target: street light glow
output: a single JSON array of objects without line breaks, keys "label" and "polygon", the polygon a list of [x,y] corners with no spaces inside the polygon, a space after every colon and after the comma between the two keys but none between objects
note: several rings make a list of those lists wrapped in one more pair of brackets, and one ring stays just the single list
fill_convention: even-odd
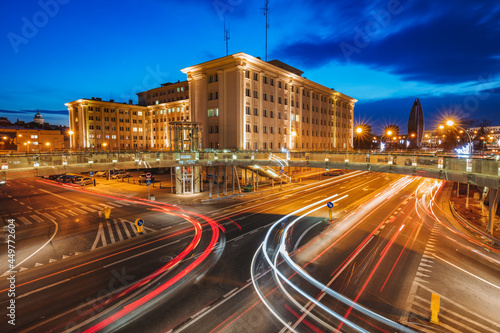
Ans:
[{"label": "street light glow", "polygon": [[357,127],[356,129],[356,133],[361,134],[363,131],[364,130],[360,127]]},{"label": "street light glow", "polygon": [[73,135],[75,133],[71,130],[69,130],[68,133],[69,135]]},{"label": "street light glow", "polygon": [[392,135],[392,131],[390,130],[388,130],[387,133],[388,136],[391,136]]},{"label": "street light glow", "polygon": [[454,125],[454,121],[452,120],[447,120],[446,124],[449,126],[453,126]]}]

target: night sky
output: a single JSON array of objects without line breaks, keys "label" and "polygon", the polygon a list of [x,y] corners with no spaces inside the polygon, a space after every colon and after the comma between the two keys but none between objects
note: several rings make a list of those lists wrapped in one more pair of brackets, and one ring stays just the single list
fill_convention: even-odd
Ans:
[{"label": "night sky", "polygon": [[[500,126],[500,5],[499,1],[443,0],[438,1],[418,0],[318,0],[310,1],[270,0],[269,60],[278,59],[304,71],[305,77],[358,99],[355,109],[355,123],[368,123],[376,130],[385,125],[398,124],[405,133],[410,109],[416,97],[421,101],[427,128],[431,128],[445,115],[489,120]],[[143,1],[51,0],[31,1],[6,2],[0,12],[1,46],[0,114],[11,119],[31,120],[34,110],[39,109],[50,123],[68,125],[68,119],[64,103],[81,98],[99,97],[119,101],[137,100],[135,93],[186,78],[179,69],[225,55],[224,16],[230,29],[229,53],[243,52],[264,58],[265,19],[263,12],[264,1],[225,0]]]}]

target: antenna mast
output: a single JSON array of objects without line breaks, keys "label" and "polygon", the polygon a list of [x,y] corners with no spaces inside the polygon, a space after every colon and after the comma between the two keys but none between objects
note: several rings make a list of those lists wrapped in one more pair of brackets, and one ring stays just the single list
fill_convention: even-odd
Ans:
[{"label": "antenna mast", "polygon": [[265,7],[263,8],[265,17],[266,17],[266,23],[265,30],[266,28],[265,37],[265,61],[267,62],[268,39],[269,19],[268,15],[269,11],[269,0],[265,0]]},{"label": "antenna mast", "polygon": [[228,42],[230,38],[230,28],[226,29],[226,22],[224,17],[224,38],[226,46],[226,56],[228,56]]}]

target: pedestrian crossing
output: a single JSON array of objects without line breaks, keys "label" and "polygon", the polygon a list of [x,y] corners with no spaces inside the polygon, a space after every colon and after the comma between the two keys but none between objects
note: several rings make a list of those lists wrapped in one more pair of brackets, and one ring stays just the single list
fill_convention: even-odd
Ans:
[{"label": "pedestrian crossing", "polygon": [[[22,215],[11,216],[5,215],[1,216],[0,223],[3,221],[4,225],[7,225],[9,219],[14,218],[16,227],[30,226],[32,227],[36,225],[49,223],[52,224],[52,221],[56,221],[75,217],[88,214],[101,212],[105,207],[116,208],[120,208],[132,205],[134,204],[126,201],[116,200],[97,204],[74,206],[68,206],[68,208],[61,207],[56,209],[52,208],[47,210],[27,211]],[[123,233],[121,238],[117,235],[118,240],[124,237]],[[126,236],[131,232],[123,232]],[[130,236],[126,237],[130,238]]]},{"label": "pedestrian crossing", "polygon": [[[98,231],[95,239],[92,246],[91,251],[101,247],[104,247],[115,243],[121,241],[135,237],[139,235],[139,234],[133,222],[119,218],[119,219],[114,218],[114,219],[99,223]],[[155,230],[147,227],[143,227],[143,234]]]}]

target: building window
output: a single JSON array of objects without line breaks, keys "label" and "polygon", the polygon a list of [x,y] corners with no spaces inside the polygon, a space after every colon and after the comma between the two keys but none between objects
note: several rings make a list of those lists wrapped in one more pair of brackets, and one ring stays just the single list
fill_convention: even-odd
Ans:
[{"label": "building window", "polygon": [[137,127],[133,127],[133,132],[137,132]]},{"label": "building window", "polygon": [[282,119],[281,116],[281,112],[278,112],[278,119]]},{"label": "building window", "polygon": [[263,126],[263,133],[266,134],[267,134],[267,126]]},{"label": "building window", "polygon": [[248,71],[245,71],[245,76],[246,78],[250,78],[250,71],[246,70]]},{"label": "building window", "polygon": [[266,84],[267,84],[267,77],[265,76],[263,76],[263,83]]},{"label": "building window", "polygon": [[274,95],[270,95],[270,102],[274,102]]},{"label": "building window", "polygon": [[251,132],[251,129],[250,124],[246,124],[246,132]]},{"label": "building window", "polygon": [[264,109],[263,112],[263,116],[266,117],[267,117],[267,110]]},{"label": "building window", "polygon": [[278,87],[281,88],[282,88],[282,82],[280,81],[278,81]]},{"label": "building window", "polygon": [[270,118],[274,118],[274,111],[271,110],[270,113]]},{"label": "building window", "polygon": [[266,101],[267,101],[267,94],[265,93],[263,93],[263,100]]},{"label": "building window", "polygon": [[274,130],[272,126],[270,128],[270,133],[273,134],[274,134]]},{"label": "building window", "polygon": [[246,89],[246,96],[249,97],[250,97],[250,89]]},{"label": "building window", "polygon": [[281,98],[282,97],[278,97],[278,103],[281,104],[282,103]]},{"label": "building window", "polygon": [[254,80],[257,81],[258,81],[258,74],[256,73],[254,73]]},{"label": "building window", "polygon": [[254,91],[254,98],[258,98],[258,92],[256,91]]},{"label": "building window", "polygon": [[272,77],[270,80],[270,85],[273,86],[274,86],[274,80]]},{"label": "building window", "polygon": [[264,142],[263,145],[263,149],[267,149],[267,142]]},{"label": "building window", "polygon": [[254,116],[258,116],[259,115],[258,110],[258,108],[254,108]]},{"label": "building window", "polygon": [[254,131],[252,132],[257,133],[258,133],[258,125],[254,125]]},{"label": "building window", "polygon": [[214,108],[216,109],[208,109],[208,117],[210,117],[219,116],[219,112],[218,108]]},{"label": "building window", "polygon": [[250,109],[250,107],[248,106],[246,106],[245,109],[247,115],[250,115],[251,114]]}]

